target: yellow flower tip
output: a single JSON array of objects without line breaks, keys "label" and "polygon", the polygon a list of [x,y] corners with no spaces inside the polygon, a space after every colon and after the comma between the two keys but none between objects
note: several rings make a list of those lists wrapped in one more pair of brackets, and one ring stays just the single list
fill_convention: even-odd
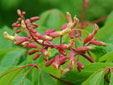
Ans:
[{"label": "yellow flower tip", "polygon": [[75,46],[75,44],[74,40],[70,40],[70,43],[71,47]]},{"label": "yellow flower tip", "polygon": [[26,26],[24,20],[22,20],[21,23],[22,27],[25,28],[26,28]]},{"label": "yellow flower tip", "polygon": [[5,38],[12,41],[13,39],[14,41],[14,36],[9,35],[7,32],[4,32],[3,34]]},{"label": "yellow flower tip", "polygon": [[51,57],[51,47],[48,47],[48,57]]}]

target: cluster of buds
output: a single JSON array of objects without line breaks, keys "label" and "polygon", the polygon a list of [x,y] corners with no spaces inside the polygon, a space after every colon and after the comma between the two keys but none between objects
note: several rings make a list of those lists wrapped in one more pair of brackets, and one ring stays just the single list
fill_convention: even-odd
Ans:
[{"label": "cluster of buds", "polygon": [[[13,27],[17,27],[15,36],[12,36],[10,35],[6,32],[4,32],[4,37],[7,39],[12,41],[12,40],[16,41],[13,43],[16,45],[21,45],[25,48],[32,48],[36,49],[31,51],[30,50],[29,55],[36,54],[33,58],[33,60],[35,60],[37,59],[42,55],[45,62],[45,66],[51,66],[55,69],[59,69],[61,70],[61,74],[65,74],[66,73],[74,68],[75,64],[77,64],[77,67],[78,71],[82,71],[80,70],[84,68],[84,66],[79,60],[79,55],[83,56],[85,58],[91,62],[92,62],[93,64],[94,60],[90,53],[91,52],[89,51],[94,49],[88,45],[101,45],[106,46],[105,42],[97,41],[95,37],[94,37],[98,30],[98,27],[95,23],[94,27],[94,31],[88,35],[84,41],[82,40],[81,36],[81,32],[79,28],[75,28],[75,27],[79,22],[79,21],[76,17],[76,16],[72,19],[71,15],[67,12],[67,17],[68,23],[67,23],[62,26],[60,31],[56,31],[55,29],[48,29],[44,34],[40,34],[36,29],[38,26],[37,24],[32,21],[36,21],[40,19],[40,17],[32,17],[29,19],[25,19],[24,15],[26,15],[26,12],[23,11],[23,12],[19,9],[18,8],[17,13],[19,16],[19,18],[17,20],[17,22],[12,24]],[[64,35],[69,35],[71,40],[70,41],[70,42],[66,44],[62,43],[62,37],[66,36]],[[51,56],[51,51],[54,47],[59,52],[57,56]],[[75,42],[78,37],[82,43],[83,41],[84,43],[82,47],[78,47]],[[19,36],[19,34],[22,30],[26,30],[27,32],[27,37]],[[58,45],[53,43],[52,40],[56,38],[56,37],[60,37],[60,41],[59,39],[60,44]],[[67,61],[68,63],[67,68],[63,69],[62,65],[66,63]],[[69,56],[67,56],[67,55],[69,51]],[[41,45],[41,47],[39,46],[37,45]],[[66,51],[69,50],[68,52]]]}]

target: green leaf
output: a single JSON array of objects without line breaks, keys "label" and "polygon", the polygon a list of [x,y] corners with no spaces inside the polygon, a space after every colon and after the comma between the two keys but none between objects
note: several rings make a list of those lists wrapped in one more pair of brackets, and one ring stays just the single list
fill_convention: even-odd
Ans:
[{"label": "green leaf", "polygon": [[[39,29],[41,25],[42,26],[49,28],[50,29],[56,28],[54,29],[59,30],[60,30],[60,29],[62,26],[66,21],[66,19],[63,13],[62,14],[59,10],[55,9],[51,9],[53,10],[49,10],[45,12],[40,15],[41,20],[37,22],[39,25]],[[43,30],[43,29],[42,28],[42,30]],[[46,30],[46,29],[45,28],[45,30]]]},{"label": "green leaf", "polygon": [[99,61],[112,62],[113,60],[113,51],[112,51],[108,53],[103,56],[99,59]]},{"label": "green leaf", "polygon": [[[13,65],[19,64],[18,63],[19,61],[21,56],[22,56],[25,51],[22,49],[17,49],[17,50],[9,52],[6,54],[0,63],[0,70],[1,68],[0,72],[2,72],[6,69]],[[2,68],[4,69],[1,69]]]},{"label": "green leaf", "polygon": [[111,73],[110,81],[109,85],[113,85],[113,73]]},{"label": "green leaf", "polygon": [[107,46],[106,47],[102,46],[96,46],[92,47],[95,48],[91,51],[94,55],[95,53],[96,59],[94,60],[99,61],[99,57],[100,58],[105,55],[105,54],[110,52],[113,51],[113,45],[111,44],[107,44]]},{"label": "green leaf", "polygon": [[86,81],[81,84],[83,85],[104,85],[104,75],[102,70],[100,70],[98,71],[93,73]]},{"label": "green leaf", "polygon": [[12,41],[10,41],[4,38],[3,33],[4,32],[8,32],[9,34],[13,34],[12,33],[11,29],[6,26],[5,25],[2,29],[1,31],[0,29],[0,50],[8,49],[9,48],[13,47],[13,45]]},{"label": "green leaf", "polygon": [[20,74],[22,75],[17,76],[13,81],[11,85],[32,85],[32,82],[28,79],[26,78],[22,81],[24,82],[21,82],[22,78],[23,78],[24,74]]},{"label": "green leaf", "polygon": [[13,80],[13,79],[20,75],[22,72],[21,70],[17,70],[12,72],[8,72],[11,71],[13,69],[18,68],[15,66],[8,68],[6,71],[0,74],[0,85],[13,85],[11,84]]},{"label": "green leaf", "polygon": [[[61,80],[62,79],[69,82],[74,84],[77,85],[81,85],[81,83],[88,79],[88,78],[90,75],[98,70],[104,69],[106,67],[112,67],[113,66],[112,62],[111,64],[109,63],[91,63],[89,64],[84,66],[84,69],[82,69],[81,72],[78,72],[76,64],[74,68],[74,69],[65,74],[66,75],[61,76]],[[62,82],[60,81],[56,82],[59,84],[57,85],[66,85]]]},{"label": "green leaf", "polygon": [[[108,20],[106,24],[102,27],[96,35],[97,39],[103,41],[107,43],[111,43],[112,45],[113,40],[112,36],[113,38],[113,18],[112,18]],[[111,17],[110,15],[109,19]]]},{"label": "green leaf", "polygon": [[56,85],[53,79],[52,80],[52,76],[51,78],[50,75],[44,71],[42,70],[40,70],[39,77],[39,85]]}]

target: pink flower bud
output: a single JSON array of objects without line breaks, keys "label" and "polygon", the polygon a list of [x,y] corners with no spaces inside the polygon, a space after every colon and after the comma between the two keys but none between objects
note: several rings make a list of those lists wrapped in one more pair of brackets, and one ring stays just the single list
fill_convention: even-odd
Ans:
[{"label": "pink flower bud", "polygon": [[20,16],[18,19],[19,23],[22,19]]},{"label": "pink flower bud", "polygon": [[84,68],[84,65],[79,62],[77,62],[77,68],[80,73],[82,71],[80,70]]},{"label": "pink flower bud", "polygon": [[32,17],[31,16],[30,21],[35,21],[40,19],[40,17],[36,17],[38,16],[34,17]]},{"label": "pink flower bud", "polygon": [[22,15],[26,15],[26,12],[24,11],[23,10]]},{"label": "pink flower bud", "polygon": [[74,67],[75,62],[75,58],[72,52],[70,52],[69,55],[70,64]]},{"label": "pink flower bud", "polygon": [[68,11],[67,14],[67,19],[71,24],[72,22],[72,18],[70,13]]},{"label": "pink flower bud", "polygon": [[43,48],[42,47],[41,53],[46,56],[47,56],[48,52],[48,51]]},{"label": "pink flower bud", "polygon": [[89,41],[93,39],[94,35],[93,33],[92,33],[88,35],[84,41],[84,45],[85,44]]},{"label": "pink flower bud", "polygon": [[12,26],[15,27],[21,27],[21,24],[13,23]]},{"label": "pink flower bud", "polygon": [[80,47],[75,50],[79,51],[83,51],[84,53],[84,51],[93,50],[93,48],[89,46],[82,46],[84,47]]},{"label": "pink flower bud", "polygon": [[26,19],[25,23],[26,22],[28,24],[30,24],[30,22],[31,24],[30,19]]},{"label": "pink flower bud", "polygon": [[49,29],[43,34],[49,35],[51,33],[56,31],[56,29]]},{"label": "pink flower bud", "polygon": [[88,44],[99,45],[100,46],[101,45],[106,46],[106,43],[99,41],[90,41],[90,43]]},{"label": "pink flower bud", "polygon": [[20,9],[17,9],[17,13],[20,17],[22,14]]},{"label": "pink flower bud", "polygon": [[37,28],[39,26],[35,23],[32,23],[33,27],[33,29]]},{"label": "pink flower bud", "polygon": [[20,33],[21,31],[21,29],[17,29],[16,32],[16,33]]},{"label": "pink flower bud", "polygon": [[60,56],[60,63],[61,65],[65,63],[67,58],[66,56]]},{"label": "pink flower bud", "polygon": [[15,45],[21,44],[22,43],[28,40],[28,38],[23,37],[23,38],[15,41]]},{"label": "pink flower bud", "polygon": [[66,29],[67,28],[67,24],[64,24],[61,29],[62,30]]},{"label": "pink flower bud", "polygon": [[46,61],[48,61],[48,58],[44,55],[43,54],[43,59]]},{"label": "pink flower bud", "polygon": [[31,32],[36,33],[38,32],[34,29],[29,29]]},{"label": "pink flower bud", "polygon": [[65,51],[61,49],[58,50],[58,51],[65,56],[67,54],[66,51]]},{"label": "pink flower bud", "polygon": [[52,63],[52,67],[55,69],[58,69],[60,66],[60,61],[59,56],[60,55],[56,56],[53,64]]},{"label": "pink flower bud", "polygon": [[27,42],[27,43],[24,44],[24,47],[33,48],[38,48],[38,46],[32,43]]},{"label": "pink flower bud", "polygon": [[67,45],[69,44],[60,44],[62,45],[58,45],[57,48],[58,49],[67,49],[69,47]]},{"label": "pink flower bud", "polygon": [[39,49],[37,50],[33,50],[28,53],[30,55],[34,54],[35,53],[41,51]]},{"label": "pink flower bud", "polygon": [[34,59],[32,60],[37,60],[35,59],[39,58],[40,54],[38,54],[32,58]]},{"label": "pink flower bud", "polygon": [[54,37],[58,37],[62,34],[59,32],[53,32],[49,34],[51,35],[49,36]]},{"label": "pink flower bud", "polygon": [[53,63],[55,59],[53,57],[52,59],[46,62],[45,65],[45,66],[49,66]]},{"label": "pink flower bud", "polygon": [[70,38],[73,39],[74,37],[74,31],[73,28],[69,34]]},{"label": "pink flower bud", "polygon": [[93,33],[94,35],[98,32],[98,28],[99,28],[97,24],[94,24],[94,29]]}]

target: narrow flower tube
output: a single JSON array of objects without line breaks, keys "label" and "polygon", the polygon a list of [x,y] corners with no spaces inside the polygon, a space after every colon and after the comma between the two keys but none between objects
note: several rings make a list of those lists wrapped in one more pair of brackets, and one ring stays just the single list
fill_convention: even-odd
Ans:
[{"label": "narrow flower tube", "polygon": [[93,39],[94,35],[93,33],[90,33],[86,38],[84,41],[84,45],[85,44],[91,40]]},{"label": "narrow flower tube", "polygon": [[32,17],[31,16],[30,21],[35,21],[40,19],[40,17],[36,17],[38,16],[34,17]]},{"label": "narrow flower tube", "polygon": [[28,40],[27,38],[23,38],[25,39],[20,39],[15,41],[15,45],[21,44],[22,43]]},{"label": "narrow flower tube", "polygon": [[70,22],[68,23],[72,23],[72,18],[70,13],[69,12],[65,13],[67,14],[67,20]]},{"label": "narrow flower tube", "polygon": [[28,53],[30,55],[34,54],[35,53],[41,51],[39,49],[37,50],[33,50]]},{"label": "narrow flower tube", "polygon": [[64,24],[61,29],[62,30],[66,29],[67,28],[67,24]]},{"label": "narrow flower tube", "polygon": [[101,41],[90,41],[89,45],[90,44],[101,46],[102,44],[102,46],[106,46],[106,43],[105,43]]},{"label": "narrow flower tube", "polygon": [[94,24],[94,29],[93,33],[94,35],[98,32],[98,28],[99,28],[97,24]]},{"label": "narrow flower tube", "polygon": [[57,37],[61,36],[61,32],[59,31],[55,32],[50,33],[50,36],[54,38]]},{"label": "narrow flower tube", "polygon": [[80,70],[84,68],[84,65],[79,62],[77,62],[77,68],[80,73],[82,71]]},{"label": "narrow flower tube", "polygon": [[72,52],[70,52],[69,55],[70,64],[73,68],[75,63],[75,58]]},{"label": "narrow flower tube", "polygon": [[43,34],[49,35],[51,33],[55,32],[57,30],[55,29],[49,29]]},{"label": "narrow flower tube", "polygon": [[80,47],[76,49],[77,51],[84,52],[84,51],[93,50],[93,48],[89,46],[82,46],[84,47]]},{"label": "narrow flower tube", "polygon": [[74,37],[74,31],[73,28],[69,34],[70,38],[73,39]]},{"label": "narrow flower tube", "polygon": [[20,17],[22,14],[22,13],[20,9],[17,9],[17,13]]},{"label": "narrow flower tube", "polygon": [[59,56],[60,55],[56,56],[54,61],[52,65],[52,66],[54,69],[58,69],[60,67],[60,63],[59,59],[60,61]]},{"label": "narrow flower tube", "polygon": [[26,42],[24,45],[24,47],[33,48],[38,48],[38,46],[32,43]]},{"label": "narrow flower tube", "polygon": [[55,59],[54,58],[50,59],[52,60],[46,61],[45,66],[49,66],[53,63]]},{"label": "narrow flower tube", "polygon": [[58,49],[59,52],[65,56],[67,54],[66,51],[62,50],[63,49]]},{"label": "narrow flower tube", "polygon": [[37,60],[35,59],[39,58],[40,54],[38,54],[32,58],[34,59],[32,60]]}]

